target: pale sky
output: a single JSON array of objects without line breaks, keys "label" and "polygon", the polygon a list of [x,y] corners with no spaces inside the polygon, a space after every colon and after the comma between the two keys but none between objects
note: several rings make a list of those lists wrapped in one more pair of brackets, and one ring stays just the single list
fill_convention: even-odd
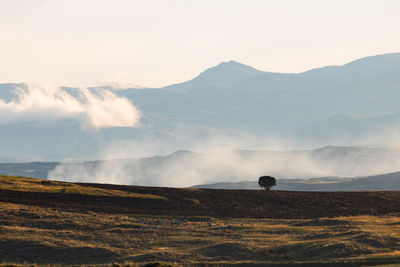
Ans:
[{"label": "pale sky", "polygon": [[340,65],[361,57],[386,53],[400,52],[400,0],[394,0],[200,0],[21,0],[0,0],[0,83],[12,82],[45,83],[69,86],[90,86],[113,82],[128,86],[134,84],[146,87],[156,87],[190,79],[205,69],[224,61],[235,60],[262,70],[278,72],[299,72],[326,65]]}]

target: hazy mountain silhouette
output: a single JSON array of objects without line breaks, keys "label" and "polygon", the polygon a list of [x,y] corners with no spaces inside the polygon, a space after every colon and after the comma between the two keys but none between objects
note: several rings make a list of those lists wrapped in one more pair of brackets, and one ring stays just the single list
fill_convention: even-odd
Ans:
[{"label": "hazy mountain silhouette", "polygon": [[342,66],[329,66],[321,68],[313,69],[302,74],[315,75],[336,75],[340,72],[353,73],[367,73],[382,72],[382,71],[389,72],[394,72],[400,68],[400,53],[389,53],[391,54],[386,54],[366,57],[353,61]]},{"label": "hazy mountain silhouette", "polygon": [[[258,176],[267,174],[279,178],[276,189],[283,190],[318,191],[381,190],[400,190],[400,173],[394,172],[400,169],[400,148],[376,148],[342,147],[329,146],[313,150],[285,151],[287,152],[239,150],[208,153],[194,153],[189,151],[181,150],[168,155],[144,158],[81,162],[71,163],[43,162],[21,163],[0,163],[0,174],[26,176],[46,179],[48,177],[57,180],[116,183],[121,184],[134,184],[160,186],[190,186],[197,184],[203,188],[236,189],[259,189],[257,182]],[[379,175],[381,173],[394,173],[388,175]],[[369,175],[376,175],[364,180]]]},{"label": "hazy mountain silhouette", "polygon": [[[388,54],[357,60],[342,66],[334,66],[316,69],[306,72],[294,74],[283,74],[257,71],[243,72],[231,79],[229,83],[224,80],[221,86],[214,78],[214,73],[231,73],[232,67],[230,63],[224,63],[212,68],[190,81],[181,84],[165,87],[173,91],[157,90],[142,91],[136,90],[121,93],[134,100],[143,110],[176,118],[185,123],[231,129],[264,135],[272,132],[284,132],[296,130],[339,114],[343,114],[362,117],[381,116],[400,112],[400,108],[396,101],[400,96],[400,54]],[[203,80],[213,81],[208,84]],[[230,75],[220,77],[230,77]]]},{"label": "hazy mountain silhouette", "polygon": [[84,163],[62,164],[49,174],[50,178],[56,180],[110,182],[122,184],[135,184],[157,186],[191,186],[195,184],[220,181],[224,182],[253,181],[257,182],[259,175],[271,175],[280,179],[285,178],[307,178],[333,175],[339,177],[358,177],[398,171],[400,167],[400,162],[396,159],[400,158],[400,148],[369,148],[347,147],[334,147],[330,146],[319,149],[280,152],[274,151],[259,151],[241,150],[225,151],[210,153],[195,153],[188,151],[178,151],[169,155],[145,158],[88,162]]},{"label": "hazy mountain silhouette", "polygon": [[198,88],[209,87],[224,87],[232,85],[237,82],[241,80],[259,75],[263,72],[241,63],[232,60],[228,62],[223,62],[216,66],[208,69],[201,73],[193,79],[186,82],[171,85],[164,87],[164,89],[175,90],[190,90]]},{"label": "hazy mountain silhouette", "polygon": [[[341,66],[330,66],[293,74],[265,72],[234,61],[224,62],[203,72],[191,80],[157,89],[130,89],[114,92],[131,100],[142,112],[142,119],[139,128],[111,128],[89,133],[69,120],[53,123],[38,123],[22,121],[0,125],[0,145],[3,149],[0,153],[0,157],[11,154],[26,157],[41,157],[51,160],[58,160],[66,157],[75,158],[77,150],[82,157],[90,157],[98,153],[94,139],[101,140],[102,144],[116,140],[134,140],[139,142],[153,138],[161,142],[176,144],[176,149],[184,148],[194,140],[198,142],[205,138],[215,135],[238,136],[242,139],[242,135],[261,137],[287,138],[298,144],[307,144],[314,147],[332,144],[349,145],[358,145],[360,140],[369,140],[365,136],[375,136],[377,140],[370,140],[376,146],[387,141],[384,132],[392,131],[389,127],[396,127],[400,110],[398,102],[400,98],[400,53],[395,53],[362,58]],[[13,91],[16,84],[1,84],[0,89],[0,98],[7,102],[14,98]],[[56,149],[61,145],[75,143],[79,150],[66,146],[62,149]],[[339,135],[342,142],[336,142]]]},{"label": "hazy mountain silhouette", "polygon": [[[400,172],[365,177],[351,178],[330,177],[326,177],[307,179],[279,179],[277,182],[277,186],[272,189],[275,190],[307,191],[365,191],[400,190]],[[206,184],[193,186],[195,188],[222,189],[242,189],[263,190],[265,189],[259,187],[257,181],[243,181],[239,182],[223,182],[210,184]]]}]

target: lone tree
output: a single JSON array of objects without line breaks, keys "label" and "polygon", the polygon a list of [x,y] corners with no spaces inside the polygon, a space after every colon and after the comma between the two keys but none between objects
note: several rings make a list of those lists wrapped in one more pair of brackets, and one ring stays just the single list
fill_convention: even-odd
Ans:
[{"label": "lone tree", "polygon": [[258,183],[260,187],[264,187],[266,189],[264,190],[269,190],[274,186],[276,186],[276,179],[274,177],[270,176],[261,176],[259,179]]}]

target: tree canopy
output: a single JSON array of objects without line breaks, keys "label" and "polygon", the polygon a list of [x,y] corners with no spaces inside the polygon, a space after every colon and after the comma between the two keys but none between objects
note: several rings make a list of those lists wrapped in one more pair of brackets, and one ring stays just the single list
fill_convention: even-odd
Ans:
[{"label": "tree canopy", "polygon": [[260,187],[264,187],[266,190],[270,190],[273,186],[276,186],[276,179],[274,177],[270,176],[261,176],[259,179],[258,183]]}]

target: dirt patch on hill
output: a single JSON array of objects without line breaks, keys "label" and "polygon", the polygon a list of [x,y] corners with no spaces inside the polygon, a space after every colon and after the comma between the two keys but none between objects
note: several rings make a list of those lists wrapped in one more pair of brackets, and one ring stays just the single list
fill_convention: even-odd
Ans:
[{"label": "dirt patch on hill", "polygon": [[365,244],[372,247],[379,249],[399,249],[400,247],[400,240],[397,238],[385,235],[380,235],[365,233],[363,233],[351,239],[351,240],[361,244]]},{"label": "dirt patch on hill", "polygon": [[349,223],[348,221],[332,219],[325,219],[323,220],[312,220],[295,224],[292,226],[335,226],[348,225]]},{"label": "dirt patch on hill", "polygon": [[[46,264],[58,263],[62,262],[66,264],[73,264],[78,263],[83,264],[82,259],[84,259],[85,263],[91,264],[110,261],[118,257],[118,255],[104,248],[86,247],[64,247],[60,246],[56,247],[46,245],[35,242],[30,242],[14,240],[0,240],[0,262],[14,262],[18,259],[17,263],[32,262],[39,262]],[[44,262],[43,259],[47,259]]]},{"label": "dirt patch on hill", "polygon": [[224,243],[220,244],[204,247],[195,252],[206,257],[211,258],[214,260],[228,259],[233,260],[251,260],[258,259],[264,255],[266,251],[261,250],[242,243]]},{"label": "dirt patch on hill", "polygon": [[374,253],[374,251],[366,247],[356,243],[351,242],[339,241],[340,242],[319,244],[313,243],[301,243],[294,245],[290,245],[279,247],[269,250],[271,260],[289,260],[294,258],[301,260],[317,260],[326,259],[341,258],[354,257],[362,255],[366,255]]},{"label": "dirt patch on hill", "polygon": [[206,247],[196,250],[199,254],[213,260],[220,260],[224,259],[235,260],[250,260],[273,261],[286,261],[294,259],[301,260],[317,260],[354,257],[371,254],[376,251],[360,244],[353,242],[340,241],[335,243],[318,244],[314,243],[301,243],[290,245],[286,245],[270,249],[250,246],[242,243],[225,243]]},{"label": "dirt patch on hill", "polygon": [[129,261],[138,262],[155,262],[159,261],[174,262],[181,262],[190,258],[190,255],[186,254],[179,253],[173,252],[149,252],[151,253],[147,253],[139,255],[126,258],[125,260],[129,262]]}]

